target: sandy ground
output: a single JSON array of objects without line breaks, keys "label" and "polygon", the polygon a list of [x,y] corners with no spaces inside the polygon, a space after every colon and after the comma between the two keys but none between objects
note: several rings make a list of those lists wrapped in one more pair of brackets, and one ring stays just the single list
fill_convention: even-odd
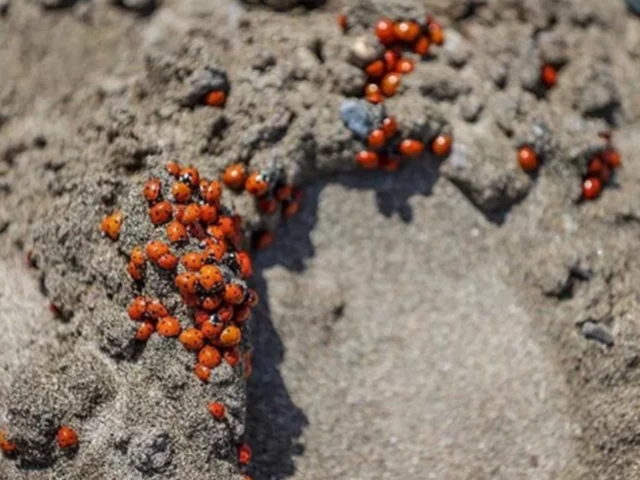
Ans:
[{"label": "sandy ground", "polygon": [[[492,69],[464,100],[481,101],[486,111],[478,123],[461,120],[459,92],[418,82],[415,87],[448,98],[437,102],[455,126],[456,142],[483,154],[470,157],[468,173],[451,173],[451,160],[439,171],[433,161],[415,162],[395,175],[354,173],[335,176],[340,154],[327,153],[329,167],[308,174],[302,214],[278,229],[274,247],[257,255],[254,283],[264,300],[254,321],[255,370],[248,387],[247,435],[256,456],[248,472],[256,479],[435,479],[502,479],[627,480],[639,475],[638,444],[640,305],[635,289],[640,273],[634,254],[640,227],[637,198],[640,168],[634,155],[640,148],[635,46],[640,44],[640,28],[619,3],[586,2],[579,8],[573,3],[523,2],[520,10],[492,5],[464,15],[450,1],[428,2],[466,35],[488,35],[493,21],[500,23],[499,45],[512,29],[522,34],[518,14],[533,28],[551,10],[562,15],[559,31],[574,53],[588,49],[592,65],[604,65],[602,45],[621,44],[612,55],[621,106],[616,141],[626,162],[618,184],[592,205],[575,203],[580,174],[567,165],[577,157],[568,138],[596,129],[570,100],[586,75],[579,61],[570,63],[566,79],[550,97],[567,131],[556,132],[563,147],[538,178],[530,179],[512,167],[513,132],[491,143],[502,114],[510,125],[526,126],[534,114],[510,111],[512,99],[485,80],[500,69]],[[11,66],[0,73],[0,424],[4,424],[11,383],[35,361],[59,357],[87,335],[80,315],[67,322],[54,319],[47,307],[51,298],[70,298],[77,290],[81,309],[91,282],[117,291],[116,273],[78,282],[93,259],[53,258],[40,275],[24,263],[25,250],[35,242],[45,252],[74,247],[41,235],[58,231],[46,206],[83,176],[108,191],[102,176],[107,171],[117,185],[139,180],[150,165],[127,165],[121,160],[149,139],[171,152],[180,148],[212,171],[225,164],[251,121],[271,125],[283,106],[270,89],[269,104],[229,105],[233,124],[226,139],[211,134],[219,118],[205,112],[165,113],[163,97],[128,101],[123,93],[142,73],[145,47],[182,35],[191,28],[205,35],[216,54],[232,51],[238,60],[225,64],[234,77],[252,62],[263,64],[254,46],[272,46],[277,55],[290,51],[296,39],[333,31],[337,2],[310,14],[298,10],[285,19],[258,10],[249,13],[250,24],[236,43],[206,36],[221,13],[203,1],[168,2],[151,16],[140,17],[97,1],[99,16],[82,2],[72,10],[42,11],[32,3],[13,3],[8,17],[0,20],[0,64]],[[101,144],[110,97],[128,105],[139,124],[119,154]],[[311,96],[309,90],[281,87],[293,98],[291,110],[301,113],[298,97],[318,102],[318,118],[336,105],[331,95]],[[22,471],[0,457],[0,479],[47,478],[47,471]],[[584,322],[592,322],[615,338],[613,348],[584,338]],[[76,240],[80,252],[105,252],[89,234]],[[249,83],[278,84],[280,77],[266,73],[240,85],[240,94]],[[445,87],[459,88],[457,70],[443,66]],[[488,41],[477,49],[489,58],[500,49]],[[74,471],[68,479],[90,478],[91,469]],[[610,89],[581,97],[609,100]],[[131,367],[118,364],[121,373],[145,368],[143,362]],[[94,220],[103,212],[87,207],[82,212]],[[145,391],[147,376],[144,381],[129,388],[132,393]],[[327,62],[327,68],[339,76],[342,64]],[[71,148],[88,153],[74,164]],[[238,9],[224,7],[224,18],[240,15]],[[71,265],[69,278],[60,277],[60,266]],[[75,210],[60,224],[73,226]],[[184,478],[174,471],[159,478]],[[43,276],[54,289],[41,288]],[[484,57],[473,68],[489,66]],[[600,77],[586,84],[601,86]]]}]

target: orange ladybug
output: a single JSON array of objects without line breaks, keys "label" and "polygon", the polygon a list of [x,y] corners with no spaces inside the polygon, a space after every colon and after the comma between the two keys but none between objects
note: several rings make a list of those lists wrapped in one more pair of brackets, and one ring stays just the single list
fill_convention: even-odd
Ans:
[{"label": "orange ladybug", "polygon": [[430,45],[430,39],[426,36],[420,36],[416,42],[413,47],[413,51],[419,55],[424,57],[429,53]]},{"label": "orange ladybug", "polygon": [[204,259],[202,254],[197,252],[187,252],[182,258],[181,262],[187,270],[193,271],[195,272],[199,271],[202,267],[204,263]]},{"label": "orange ladybug", "polygon": [[245,305],[242,305],[234,310],[233,322],[239,325],[246,323],[249,319],[251,315],[251,308]]},{"label": "orange ladybug", "polygon": [[379,157],[377,153],[369,151],[362,151],[356,154],[356,159],[357,163],[362,167],[366,169],[376,169],[379,165]]},{"label": "orange ladybug", "polygon": [[254,247],[259,250],[265,249],[273,243],[274,239],[274,234],[269,231],[264,231],[258,232],[254,235]]},{"label": "orange ladybug", "polygon": [[397,122],[394,117],[387,117],[383,119],[382,125],[382,129],[384,133],[386,138],[392,138],[397,133],[398,129]]},{"label": "orange ladybug", "polygon": [[145,315],[147,311],[147,301],[145,297],[140,296],[133,299],[127,310],[129,316],[132,320],[137,321],[142,320]]},{"label": "orange ladybug", "polygon": [[370,64],[365,67],[365,72],[370,78],[374,79],[382,77],[385,72],[385,64],[383,60],[376,60]]},{"label": "orange ladybug", "polygon": [[235,305],[239,305],[244,301],[245,297],[245,293],[244,288],[240,285],[236,283],[229,283],[224,287],[223,297],[224,301],[230,304]]},{"label": "orange ladybug", "polygon": [[161,181],[157,178],[150,178],[145,184],[143,188],[143,194],[146,199],[150,202],[154,202],[160,197],[161,191]]},{"label": "orange ladybug", "polygon": [[247,465],[250,463],[252,456],[252,450],[248,444],[244,443],[240,445],[238,452],[238,460],[241,465]]},{"label": "orange ladybug", "polygon": [[188,235],[184,225],[174,219],[167,227],[166,230],[167,237],[171,243],[177,243],[184,242],[188,240]]},{"label": "orange ladybug", "polygon": [[113,213],[105,217],[102,221],[100,225],[100,229],[103,234],[107,236],[113,240],[117,240],[119,236],[120,231],[122,224],[123,216],[122,211],[118,210]]},{"label": "orange ladybug", "polygon": [[179,261],[177,257],[171,253],[168,253],[163,255],[158,259],[157,263],[162,269],[167,270],[171,270],[175,269]]},{"label": "orange ladybug", "polygon": [[145,262],[145,256],[144,251],[141,246],[137,245],[138,246],[134,246],[130,254],[130,261],[136,265],[137,266],[144,266]]},{"label": "orange ladybug", "polygon": [[208,382],[210,377],[211,369],[208,367],[200,363],[197,363],[194,368],[194,372],[199,379],[204,382]]},{"label": "orange ladybug", "polygon": [[232,188],[230,189],[238,190],[244,187],[246,179],[246,170],[245,165],[238,163],[228,166],[225,170],[223,176],[223,181],[227,187]]},{"label": "orange ladybug", "polygon": [[241,340],[241,332],[239,328],[233,325],[229,325],[221,332],[220,337],[220,342],[223,347],[231,347],[235,346],[239,344]]},{"label": "orange ladybug", "polygon": [[602,188],[602,184],[601,179],[593,177],[595,178],[589,178],[584,181],[583,186],[583,195],[584,199],[589,200],[594,200],[600,195]]},{"label": "orange ladybug", "polygon": [[78,445],[78,436],[74,430],[67,426],[61,426],[58,430],[56,435],[56,439],[59,446],[64,449],[72,448]]},{"label": "orange ladybug", "polygon": [[143,276],[143,274],[142,267],[137,266],[136,264],[131,261],[127,263],[127,271],[130,276],[133,280],[138,281],[142,280]]},{"label": "orange ladybug", "polygon": [[204,310],[209,311],[213,311],[217,309],[221,305],[222,301],[220,297],[216,296],[207,296],[203,298],[201,305]]},{"label": "orange ladybug", "polygon": [[387,18],[383,18],[376,23],[375,28],[375,33],[379,41],[384,45],[389,45],[393,43],[397,40],[394,27],[394,23],[391,19]]},{"label": "orange ladybug", "polygon": [[400,86],[401,80],[400,74],[396,73],[387,73],[383,78],[381,84],[381,91],[384,96],[389,97],[394,96]]},{"label": "orange ladybug", "polygon": [[158,259],[167,253],[169,253],[169,247],[161,241],[152,241],[147,244],[146,249],[146,254],[149,259],[156,262],[158,261]]},{"label": "orange ladybug", "polygon": [[248,306],[252,308],[256,306],[259,302],[259,297],[257,291],[251,288],[250,287],[247,291],[246,298],[246,302]]},{"label": "orange ladybug", "polygon": [[518,161],[522,169],[528,172],[532,172],[538,169],[539,161],[537,156],[535,152],[531,147],[527,146],[522,146],[518,151]]},{"label": "orange ladybug", "polygon": [[240,362],[241,358],[240,354],[237,348],[232,348],[230,349],[226,349],[223,354],[223,357],[228,364],[233,367],[237,365]]},{"label": "orange ladybug", "polygon": [[148,321],[144,321],[138,328],[136,332],[135,339],[139,341],[147,341],[151,336],[155,330],[154,324]]},{"label": "orange ladybug", "polygon": [[441,45],[445,42],[445,37],[444,30],[441,25],[432,19],[428,19],[428,28],[429,36],[432,42],[436,45]]},{"label": "orange ladybug", "polygon": [[199,276],[199,280],[200,284],[205,290],[210,291],[220,286],[224,283],[224,278],[219,268],[213,265],[204,265],[200,270]]},{"label": "orange ladybug", "polygon": [[189,201],[192,195],[192,191],[190,187],[186,183],[182,182],[175,182],[172,187],[171,190],[172,195],[176,202],[181,203],[185,203]]},{"label": "orange ladybug", "polygon": [[179,335],[181,331],[181,327],[180,324],[176,318],[171,316],[167,316],[160,319],[157,324],[156,329],[159,334],[165,337],[175,337]]},{"label": "orange ladybug", "polygon": [[180,170],[179,177],[180,180],[185,183],[190,184],[192,188],[198,187],[200,182],[200,177],[199,172],[195,167],[190,166]]},{"label": "orange ladybug", "polygon": [[420,155],[424,150],[424,144],[418,140],[410,139],[404,139],[400,144],[399,149],[401,154],[407,157],[415,157]]},{"label": "orange ladybug", "polygon": [[212,346],[208,345],[200,350],[198,354],[198,362],[203,365],[211,369],[217,367],[221,362],[221,356],[219,350]]},{"label": "orange ladybug", "polygon": [[200,206],[200,217],[203,222],[207,225],[211,225],[211,224],[215,223],[218,217],[218,212],[216,206],[212,205],[205,204]]},{"label": "orange ladybug", "polygon": [[169,174],[176,178],[179,176],[181,169],[180,165],[176,162],[175,161],[171,161],[167,163],[166,168]]},{"label": "orange ladybug", "polygon": [[199,221],[201,217],[201,210],[199,205],[193,203],[186,206],[183,212],[181,223],[185,225],[191,225]]},{"label": "orange ladybug", "polygon": [[222,420],[224,418],[226,410],[224,405],[222,403],[218,402],[211,402],[207,407],[210,414],[218,420]]},{"label": "orange ladybug", "polygon": [[226,102],[226,95],[224,91],[218,90],[214,90],[207,94],[205,101],[206,104],[211,107],[223,107]]},{"label": "orange ladybug", "polygon": [[546,64],[542,66],[540,76],[542,82],[546,88],[550,88],[554,87],[557,83],[557,71],[552,65]]},{"label": "orange ladybug", "polygon": [[452,143],[452,139],[451,135],[447,134],[439,134],[433,139],[431,144],[431,148],[434,154],[441,157],[448,155],[451,149]]},{"label": "orange ladybug", "polygon": [[248,177],[245,182],[245,188],[247,192],[255,196],[260,197],[264,195],[268,192],[269,188],[269,183],[264,175],[258,172],[252,172]]},{"label": "orange ladybug", "polygon": [[415,41],[420,34],[420,28],[418,24],[414,22],[410,21],[402,21],[394,24],[394,33],[397,38],[402,41],[407,43],[411,43]]},{"label": "orange ladybug", "polygon": [[147,301],[146,310],[147,314],[153,319],[157,319],[168,316],[169,312],[159,299],[154,299]]},{"label": "orange ladybug", "polygon": [[207,184],[207,186],[203,195],[204,200],[210,205],[217,205],[222,195],[222,190],[220,184],[217,180],[213,180]]},{"label": "orange ladybug", "polygon": [[10,456],[17,454],[17,445],[13,442],[7,439],[6,432],[0,431],[0,449],[5,455]]},{"label": "orange ladybug", "polygon": [[175,279],[175,284],[181,293],[191,295],[195,295],[197,290],[198,277],[196,274],[189,272],[178,274]]},{"label": "orange ladybug", "polygon": [[215,323],[211,321],[207,320],[200,326],[200,330],[205,338],[209,340],[213,340],[217,339],[221,332],[223,331],[224,327],[222,323],[217,321]]},{"label": "orange ladybug", "polygon": [[232,305],[231,305],[225,304],[219,308],[216,314],[220,321],[224,323],[230,322],[233,317],[234,311],[234,309]]},{"label": "orange ladybug", "polygon": [[168,201],[161,201],[149,209],[149,214],[151,221],[154,225],[161,225],[169,221],[173,214],[173,209],[171,205]]},{"label": "orange ladybug", "polygon": [[240,268],[240,275],[243,279],[247,279],[253,275],[253,271],[252,262],[250,257],[248,253],[244,251],[236,252],[236,258]]},{"label": "orange ladybug", "polygon": [[368,147],[374,149],[378,149],[384,147],[386,140],[386,135],[383,129],[374,129],[368,136]]},{"label": "orange ladybug", "polygon": [[196,351],[201,349],[204,345],[204,337],[201,331],[195,328],[186,328],[179,336],[179,340],[182,345],[189,350]]}]

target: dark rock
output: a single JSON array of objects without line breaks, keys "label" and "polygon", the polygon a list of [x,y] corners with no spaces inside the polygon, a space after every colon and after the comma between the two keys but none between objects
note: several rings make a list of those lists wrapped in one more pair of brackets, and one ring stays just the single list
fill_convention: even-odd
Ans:
[{"label": "dark rock", "polygon": [[367,139],[369,133],[375,128],[380,125],[385,115],[385,110],[383,105],[373,105],[365,100],[353,99],[347,99],[340,105],[340,117],[347,128],[353,132],[355,136],[363,141]]},{"label": "dark rock", "polygon": [[582,333],[585,338],[596,341],[605,345],[609,347],[614,345],[614,338],[612,334],[605,326],[588,321],[583,324],[582,329]]}]

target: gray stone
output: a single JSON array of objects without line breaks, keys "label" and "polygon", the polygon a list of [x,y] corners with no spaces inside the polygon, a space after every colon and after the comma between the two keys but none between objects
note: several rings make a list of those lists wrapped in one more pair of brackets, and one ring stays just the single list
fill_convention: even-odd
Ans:
[{"label": "gray stone", "polygon": [[340,117],[347,128],[353,132],[356,137],[365,142],[368,135],[372,130],[380,125],[385,115],[385,110],[383,105],[373,105],[365,100],[353,99],[348,99],[343,101],[340,107]]},{"label": "gray stone", "polygon": [[603,325],[587,321],[582,326],[582,333],[585,338],[596,341],[610,347],[614,345],[614,338],[611,332]]}]

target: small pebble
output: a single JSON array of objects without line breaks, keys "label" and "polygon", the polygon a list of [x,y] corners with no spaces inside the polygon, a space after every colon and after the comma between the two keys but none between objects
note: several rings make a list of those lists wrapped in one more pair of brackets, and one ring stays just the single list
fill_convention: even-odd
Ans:
[{"label": "small pebble", "polygon": [[614,342],[614,338],[610,331],[605,327],[601,325],[588,321],[583,324],[582,329],[582,333],[585,338],[599,342],[607,346],[613,346]]}]

